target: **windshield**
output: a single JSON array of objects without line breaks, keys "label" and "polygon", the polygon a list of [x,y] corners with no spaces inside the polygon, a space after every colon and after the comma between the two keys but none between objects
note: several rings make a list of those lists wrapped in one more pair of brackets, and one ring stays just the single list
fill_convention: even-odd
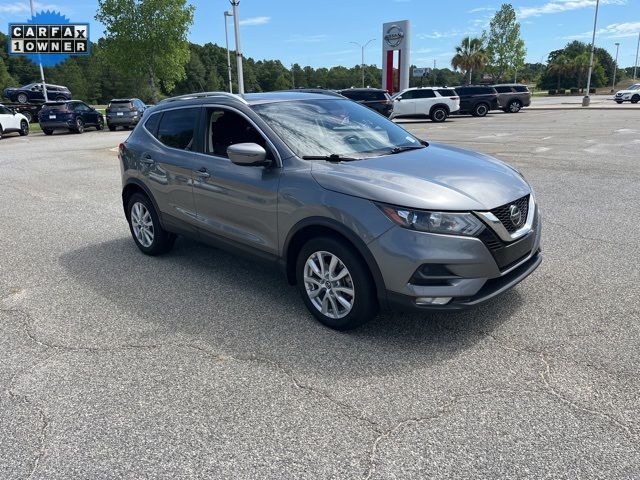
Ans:
[{"label": "windshield", "polygon": [[370,156],[378,156],[402,148],[417,148],[421,146],[420,141],[409,133],[372,110],[346,99],[333,98],[312,100],[279,102],[255,105],[254,109],[299,157],[324,156],[334,155],[361,159]]},{"label": "windshield", "polygon": [[640,89],[640,84],[635,84],[631,86],[630,85],[629,90],[636,90]]}]

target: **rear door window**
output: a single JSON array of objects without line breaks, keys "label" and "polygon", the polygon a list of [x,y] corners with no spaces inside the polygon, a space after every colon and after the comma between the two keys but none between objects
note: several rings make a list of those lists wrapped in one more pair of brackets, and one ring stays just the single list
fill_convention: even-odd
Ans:
[{"label": "rear door window", "polygon": [[512,91],[511,87],[507,86],[496,86],[495,89],[498,93],[512,93]]},{"label": "rear door window", "polygon": [[528,93],[529,91],[527,87],[523,85],[518,85],[513,87],[513,89],[517,92],[524,93]]},{"label": "rear door window", "polygon": [[157,132],[156,138],[166,146],[178,149],[192,151],[194,142],[196,122],[198,117],[199,108],[184,108],[165,111],[160,121]]},{"label": "rear door window", "polygon": [[415,98],[420,99],[429,98],[433,98],[436,96],[434,91],[430,89],[420,89],[414,91]]}]

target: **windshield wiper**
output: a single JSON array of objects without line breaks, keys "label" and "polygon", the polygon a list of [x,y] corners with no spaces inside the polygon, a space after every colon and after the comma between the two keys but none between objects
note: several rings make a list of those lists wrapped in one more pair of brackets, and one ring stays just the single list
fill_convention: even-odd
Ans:
[{"label": "windshield wiper", "polygon": [[425,147],[424,145],[416,146],[418,145],[414,145],[412,146],[400,146],[392,148],[389,154],[395,154],[410,150],[414,150],[426,148]]},{"label": "windshield wiper", "polygon": [[354,161],[359,159],[352,157],[348,157],[337,154],[329,154],[331,155],[305,156],[300,157],[305,160],[323,160],[332,162],[349,161]]}]

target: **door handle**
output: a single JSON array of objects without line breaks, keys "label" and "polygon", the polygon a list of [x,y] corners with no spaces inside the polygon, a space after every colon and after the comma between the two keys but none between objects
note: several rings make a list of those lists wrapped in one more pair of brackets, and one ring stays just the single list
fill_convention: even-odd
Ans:
[{"label": "door handle", "polygon": [[202,178],[207,178],[211,177],[211,175],[204,166],[197,171],[198,176],[199,176]]}]

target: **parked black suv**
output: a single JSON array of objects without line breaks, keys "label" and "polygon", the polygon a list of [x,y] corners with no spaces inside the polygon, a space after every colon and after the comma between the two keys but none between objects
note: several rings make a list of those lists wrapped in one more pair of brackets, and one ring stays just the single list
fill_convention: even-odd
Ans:
[{"label": "parked black suv", "polygon": [[387,117],[389,117],[393,110],[393,103],[389,95],[386,90],[373,88],[348,88],[350,89],[339,90],[338,93],[350,99],[370,108]]},{"label": "parked black suv", "polygon": [[142,117],[144,112],[147,108],[146,104],[139,99],[135,98],[127,98],[125,99],[112,99],[105,110],[107,124],[110,131],[115,131],[118,126],[128,129],[136,126]]},{"label": "parked black suv", "polygon": [[51,135],[55,129],[65,129],[77,133],[83,133],[86,127],[93,126],[98,130],[102,130],[104,125],[104,119],[101,113],[92,107],[81,101],[75,100],[63,101],[46,102],[38,114],[38,120],[43,132],[47,135]]},{"label": "parked black suv", "polygon": [[461,114],[470,114],[477,117],[483,117],[491,110],[496,110],[501,108],[498,99],[498,94],[494,87],[486,86],[467,85],[455,87],[456,92],[460,98],[460,110],[456,113]]}]

